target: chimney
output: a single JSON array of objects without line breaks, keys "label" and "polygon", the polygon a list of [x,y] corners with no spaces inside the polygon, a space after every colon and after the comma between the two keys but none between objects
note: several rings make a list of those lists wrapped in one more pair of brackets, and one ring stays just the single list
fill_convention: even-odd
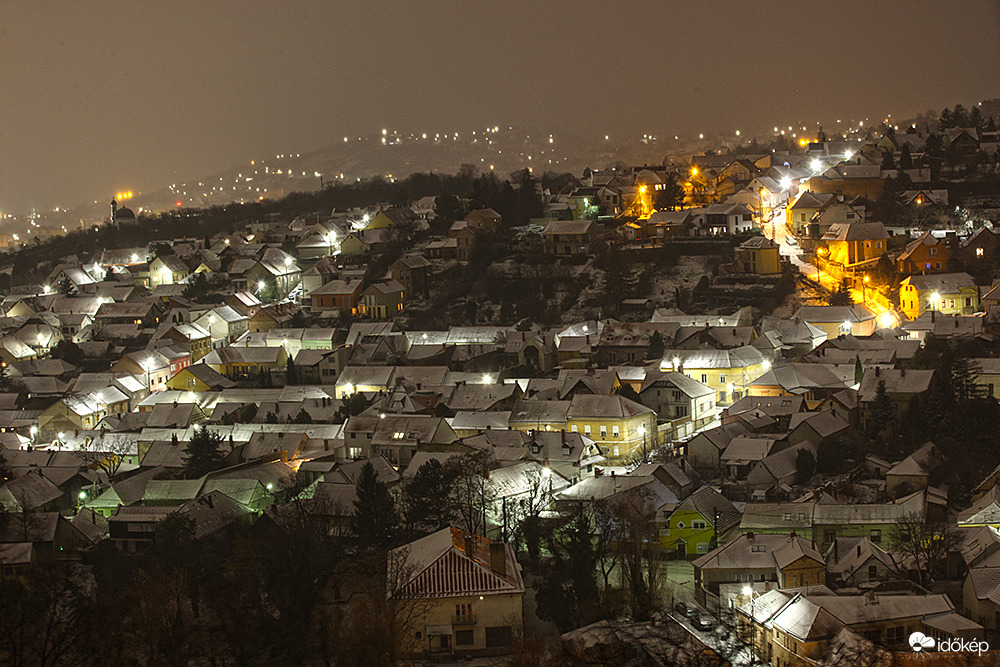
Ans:
[{"label": "chimney", "polygon": [[490,567],[493,572],[502,575],[506,575],[506,544],[494,541],[490,543]]},{"label": "chimney", "polygon": [[839,545],[837,540],[835,540],[833,544],[834,550],[834,563],[839,563]]},{"label": "chimney", "polygon": [[900,376],[901,378],[905,378],[905,368],[904,366],[901,370]]},{"label": "chimney", "polygon": [[470,534],[466,534],[464,538],[464,550],[467,556],[474,557],[475,551],[474,536]]},{"label": "chimney", "polygon": [[861,546],[859,543],[856,548],[857,552],[857,557],[860,557],[861,555]]},{"label": "chimney", "polygon": [[931,322],[934,323],[936,319],[936,314],[934,310],[932,308],[931,313]]},{"label": "chimney", "polygon": [[880,377],[880,368],[881,367],[877,366],[875,368],[875,377]]},{"label": "chimney", "polygon": [[754,532],[752,531],[748,531],[746,535],[748,541],[753,541],[754,539]]}]

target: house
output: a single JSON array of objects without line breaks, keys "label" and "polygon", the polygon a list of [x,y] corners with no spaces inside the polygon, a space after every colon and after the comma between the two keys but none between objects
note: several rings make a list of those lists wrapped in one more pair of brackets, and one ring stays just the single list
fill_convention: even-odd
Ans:
[{"label": "house", "polygon": [[661,370],[666,371],[672,370],[681,372],[713,389],[716,393],[716,406],[727,406],[748,394],[750,384],[770,368],[770,363],[758,349],[748,345],[726,349],[700,349],[692,350],[670,349],[666,350],[660,365]]},{"label": "house", "polygon": [[915,320],[926,311],[931,310],[947,315],[970,315],[979,311],[979,290],[972,276],[966,273],[945,273],[928,275],[913,275],[903,280],[899,288],[900,308],[910,319]]},{"label": "house", "polygon": [[[749,630],[753,630],[755,651],[772,664],[793,667],[854,664],[889,665],[883,659],[887,653],[893,658],[914,655],[908,639],[915,631],[939,641],[959,637],[967,640],[983,636],[983,627],[957,613],[947,596],[942,594],[908,595],[834,595],[824,587],[817,590],[770,590],[737,607],[738,625],[743,635],[749,636]],[[860,636],[843,648],[840,655],[832,655],[827,652],[841,638],[846,628]],[[935,652],[919,653],[934,662]],[[894,653],[879,650],[875,644],[890,648]],[[979,664],[989,664],[991,656],[981,656],[988,659]],[[826,654],[832,661],[819,662]],[[858,646],[863,646],[864,654],[858,655]]]},{"label": "house", "polygon": [[747,428],[739,422],[701,431],[685,443],[683,449],[687,458],[694,466],[707,470],[719,470],[721,463],[722,455],[734,438],[747,432]]},{"label": "house", "polygon": [[525,588],[519,565],[510,546],[450,526],[390,552],[389,563],[400,560],[407,579],[399,590],[399,595],[426,601],[426,607],[407,634],[412,639],[411,652],[441,653],[446,652],[464,655],[509,650],[523,629],[522,607]]},{"label": "house", "polygon": [[213,348],[235,343],[249,328],[249,318],[230,306],[224,305],[210,310],[195,320],[195,324],[210,333]]},{"label": "house", "polygon": [[919,238],[909,243],[904,251],[896,258],[897,270],[904,274],[911,274],[942,271],[946,269],[951,256],[951,252],[945,243],[943,238],[936,237],[929,230]]},{"label": "house", "polygon": [[402,284],[395,280],[372,283],[362,294],[358,307],[358,313],[364,317],[384,320],[394,317],[402,312],[405,304],[405,290]]},{"label": "house", "polygon": [[737,272],[761,275],[769,275],[780,274],[782,270],[779,252],[779,245],[773,241],[763,236],[755,236],[742,243],[734,250],[734,265]]},{"label": "house", "polygon": [[942,456],[933,442],[927,442],[913,453],[891,467],[885,474],[885,493],[887,498],[894,499],[928,488],[929,477],[943,462]]},{"label": "house", "polygon": [[309,300],[311,311],[327,311],[336,309],[344,313],[356,314],[362,294],[363,281],[359,279],[333,280],[325,284],[309,293]]},{"label": "house", "polygon": [[615,459],[630,456],[641,449],[644,453],[653,450],[657,445],[656,414],[653,410],[619,395],[593,395],[577,394],[571,399],[566,415],[568,430],[572,432],[581,432],[585,436],[593,439],[609,458]]},{"label": "house", "polygon": [[741,513],[732,502],[710,486],[703,486],[685,498],[672,511],[664,509],[662,522],[658,519],[660,542],[662,548],[673,551],[679,558],[692,558],[708,553],[716,544],[727,542],[727,534],[739,525]]},{"label": "house", "polygon": [[930,385],[934,370],[912,369],[884,369],[877,367],[865,371],[858,389],[858,400],[862,415],[862,420],[866,424],[876,397],[880,383],[884,382],[890,399],[898,415],[908,407],[912,398],[927,391]]},{"label": "house", "polygon": [[748,233],[754,229],[755,225],[753,211],[742,203],[735,203],[731,204],[712,204],[706,207],[691,209],[692,219],[692,227],[696,235],[705,236],[732,235]]},{"label": "house", "polygon": [[596,224],[590,220],[573,220],[569,221],[553,220],[546,225],[542,233],[543,242],[546,253],[556,255],[566,255],[589,254],[591,250],[591,245],[596,241],[597,235]]},{"label": "house", "polygon": [[674,440],[682,439],[701,429],[716,418],[718,413],[715,403],[715,392],[712,388],[693,379],[682,373],[671,371],[666,372],[657,371],[646,373],[638,393],[643,404],[653,409],[659,421],[670,422],[670,437]]},{"label": "house", "polygon": [[874,333],[877,323],[877,315],[861,303],[849,306],[803,306],[795,313],[794,318],[807,323],[825,332],[829,339],[834,339],[843,334],[849,333],[855,336],[869,336]]},{"label": "house", "polygon": [[389,273],[391,278],[403,285],[407,293],[414,295],[423,295],[427,293],[428,287],[428,281],[432,264],[421,255],[415,253],[402,256],[389,267]]},{"label": "house", "polygon": [[475,228],[469,226],[465,220],[460,220],[453,223],[448,232],[449,239],[455,241],[455,255],[457,260],[465,262],[469,260],[471,256],[473,248],[476,242],[477,232]]},{"label": "house", "polygon": [[826,566],[829,585],[836,587],[858,587],[867,584],[875,584],[900,577],[900,566],[895,557],[880,546],[872,542],[868,537],[855,537],[837,538],[826,551]]},{"label": "house", "polygon": [[180,282],[190,274],[190,269],[178,256],[172,255],[166,255],[158,256],[149,262],[149,288],[152,290],[161,285],[171,285]]},{"label": "house", "polygon": [[212,337],[209,331],[199,325],[191,323],[182,323],[173,325],[163,333],[163,338],[176,343],[190,354],[191,363],[196,363],[212,350]]},{"label": "house", "polygon": [[818,213],[824,209],[832,201],[836,199],[836,195],[831,194],[802,191],[794,200],[786,205],[785,223],[796,235],[801,236],[807,233],[809,224]]},{"label": "house", "polygon": [[274,370],[283,370],[286,366],[288,355],[283,347],[244,347],[232,346],[213,350],[201,361],[220,374],[232,380],[247,379],[255,379]]},{"label": "house", "polygon": [[828,248],[830,262],[846,269],[853,269],[873,266],[887,250],[889,235],[882,223],[878,222],[834,223],[822,237]]},{"label": "house", "polygon": [[236,383],[218,372],[205,363],[198,363],[181,370],[167,381],[166,389],[178,391],[189,391],[197,393],[222,390],[235,387]]},{"label": "house", "polygon": [[757,534],[752,532],[741,535],[736,539],[701,556],[693,561],[696,595],[702,600],[719,594],[719,586],[725,583],[756,582],[771,582],[775,588],[799,587],[820,585],[826,581],[825,561],[809,540],[795,534]]}]

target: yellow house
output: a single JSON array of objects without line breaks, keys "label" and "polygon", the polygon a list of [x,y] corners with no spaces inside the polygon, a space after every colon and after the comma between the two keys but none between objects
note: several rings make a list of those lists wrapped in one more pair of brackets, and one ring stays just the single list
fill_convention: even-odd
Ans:
[{"label": "yellow house", "polygon": [[761,275],[771,275],[781,273],[781,265],[779,253],[779,245],[763,236],[755,236],[742,243],[734,252],[734,265],[737,272],[742,273],[749,273]]},{"label": "yellow house", "polygon": [[902,281],[899,292],[900,296],[900,309],[911,319],[915,319],[930,309],[946,315],[971,315],[979,310],[979,291],[973,278],[968,273],[949,273],[911,276]]},{"label": "yellow house", "polygon": [[258,347],[234,347],[221,348],[214,350],[203,358],[203,363],[207,364],[212,369],[230,379],[253,379],[274,370],[280,370],[286,367],[288,356],[283,346],[272,347],[268,346]]},{"label": "yellow house", "polygon": [[411,627],[400,628],[400,635],[411,639],[408,653],[449,653],[457,655],[493,654],[511,647],[523,631],[523,600],[525,589],[520,569],[511,546],[450,526],[390,552],[388,563],[404,574],[397,595],[424,602],[417,617],[410,621]]},{"label": "yellow house", "polygon": [[197,393],[220,390],[233,387],[235,383],[206,364],[201,363],[183,368],[168,380],[166,386],[167,390],[188,391]]},{"label": "yellow house", "polygon": [[174,255],[166,255],[154,258],[149,264],[149,281],[151,290],[160,285],[169,285],[179,282],[190,274],[190,270],[184,262]]},{"label": "yellow house", "polygon": [[627,457],[639,451],[650,451],[657,446],[656,414],[652,409],[618,395],[602,395],[576,394],[570,402],[566,419],[570,431],[582,433],[596,441],[609,459]]},{"label": "yellow house", "polygon": [[675,552],[680,557],[691,558],[707,553],[710,549],[714,539],[718,543],[724,543],[726,533],[739,525],[741,513],[730,501],[710,486],[705,485],[700,488],[682,501],[660,526],[660,543],[662,548]]},{"label": "yellow house", "polygon": [[727,406],[747,395],[751,383],[770,369],[771,364],[758,349],[751,346],[742,346],[737,348],[720,350],[710,349],[686,350],[666,350],[661,362],[660,371],[678,371],[712,388],[716,394],[716,405]]},{"label": "yellow house", "polygon": [[874,264],[887,251],[889,235],[882,223],[874,222],[870,223],[840,223],[832,225],[822,239],[827,242],[829,253],[829,262],[850,268]]}]

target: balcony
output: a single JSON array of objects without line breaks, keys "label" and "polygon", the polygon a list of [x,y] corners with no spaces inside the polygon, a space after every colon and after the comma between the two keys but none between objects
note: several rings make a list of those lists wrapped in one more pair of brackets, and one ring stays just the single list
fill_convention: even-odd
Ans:
[{"label": "balcony", "polygon": [[468,615],[460,615],[462,616],[454,615],[452,617],[452,625],[456,626],[463,625],[476,625],[476,617],[473,613]]}]

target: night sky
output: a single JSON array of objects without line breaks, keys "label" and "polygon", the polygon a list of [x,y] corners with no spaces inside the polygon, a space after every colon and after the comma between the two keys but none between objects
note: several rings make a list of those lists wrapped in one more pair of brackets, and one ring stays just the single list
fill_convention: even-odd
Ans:
[{"label": "night sky", "polygon": [[890,113],[903,116],[1000,95],[1000,10],[995,2],[972,0],[948,3],[926,1],[668,2],[320,2],[221,0],[153,2],[35,2],[4,0],[0,17],[0,212],[67,206],[112,195],[118,189],[158,189],[178,179],[195,178],[260,155],[306,151],[332,144],[346,134],[372,134],[387,126],[401,131],[461,132],[498,124],[561,128],[581,135],[714,132]]}]

